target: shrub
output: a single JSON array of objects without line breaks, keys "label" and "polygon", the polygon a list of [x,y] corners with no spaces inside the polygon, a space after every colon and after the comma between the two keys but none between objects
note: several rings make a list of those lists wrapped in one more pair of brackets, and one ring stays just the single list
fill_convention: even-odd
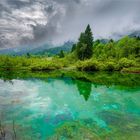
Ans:
[{"label": "shrub", "polygon": [[98,61],[92,60],[88,60],[84,61],[80,61],[76,66],[78,70],[83,71],[98,71],[100,69],[100,65]]},{"label": "shrub", "polygon": [[42,59],[42,61],[41,59],[39,63],[39,61],[35,62],[30,66],[31,70],[35,71],[39,71],[42,70],[40,71],[54,70],[62,68],[62,64],[58,61],[56,62],[53,60],[49,61]]},{"label": "shrub", "polygon": [[119,69],[131,67],[136,65],[136,62],[134,60],[130,60],[126,58],[121,58],[123,59],[120,59],[118,63]]},{"label": "shrub", "polygon": [[104,70],[108,71],[112,71],[116,70],[116,63],[114,62],[106,62],[105,65]]}]

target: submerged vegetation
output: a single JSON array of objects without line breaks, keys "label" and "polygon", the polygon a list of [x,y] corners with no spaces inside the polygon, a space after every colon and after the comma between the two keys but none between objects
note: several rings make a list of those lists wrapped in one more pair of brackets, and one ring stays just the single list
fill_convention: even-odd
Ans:
[{"label": "submerged vegetation", "polygon": [[62,51],[57,55],[51,57],[45,56],[33,56],[29,54],[25,56],[11,56],[1,55],[0,58],[0,69],[5,70],[17,70],[22,69],[20,70],[39,71],[43,71],[61,69],[85,71],[118,71],[138,73],[140,72],[140,38],[138,37],[132,37],[126,36],[121,39],[117,41],[113,41],[112,39],[106,43],[105,43],[100,40],[95,40],[94,42],[92,32],[90,26],[88,25],[84,33],[81,33],[78,43],[73,45],[71,52],[67,53],[66,53]]},{"label": "submerged vegetation", "polygon": [[[102,118],[107,121],[110,125],[109,126],[110,129],[107,130],[106,128],[101,128],[98,126],[96,124],[92,119],[86,119],[78,121],[68,122],[65,123],[58,128],[56,129],[56,133],[48,139],[51,140],[65,139],[70,140],[83,140],[87,139],[92,140],[103,140],[107,139],[120,140],[127,140],[125,139],[132,140],[138,140],[140,135],[139,132],[139,127],[135,120],[133,123],[129,116],[127,119],[125,116],[125,114],[119,112],[107,111],[103,111],[99,113],[101,114],[99,115],[103,116]],[[120,127],[121,125],[121,129],[120,131]],[[140,119],[136,120],[139,121],[139,120]],[[114,113],[113,115],[111,114]],[[113,126],[115,125],[116,127]],[[131,117],[133,117],[132,115]],[[111,118],[113,119],[110,119]]]}]

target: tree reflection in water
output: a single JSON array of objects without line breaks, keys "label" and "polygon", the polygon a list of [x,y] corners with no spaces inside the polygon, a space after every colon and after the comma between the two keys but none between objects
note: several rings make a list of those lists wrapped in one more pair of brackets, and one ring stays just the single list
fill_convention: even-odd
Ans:
[{"label": "tree reflection in water", "polygon": [[91,82],[87,82],[78,80],[74,81],[76,82],[77,87],[80,94],[81,95],[84,97],[85,101],[87,101],[89,99],[92,88],[92,86]]}]

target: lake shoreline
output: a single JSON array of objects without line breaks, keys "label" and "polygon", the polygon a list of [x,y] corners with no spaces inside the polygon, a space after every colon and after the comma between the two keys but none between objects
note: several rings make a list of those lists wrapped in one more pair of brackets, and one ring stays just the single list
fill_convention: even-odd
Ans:
[{"label": "lake shoreline", "polygon": [[[63,78],[68,77],[74,79],[90,82],[101,85],[117,85],[121,84],[125,86],[129,85],[130,86],[140,86],[140,79],[140,74],[135,73],[131,73],[115,71],[111,72],[107,71],[86,72],[82,71],[63,69],[47,71],[33,71],[27,70],[23,69],[25,70],[11,71],[0,71],[0,78],[2,78],[4,80],[10,80],[8,81],[15,79],[22,79],[22,78],[26,79],[33,78],[43,79],[47,78]],[[127,83],[124,81],[128,81]],[[139,79],[139,80],[135,80],[138,79]]]},{"label": "lake shoreline", "polygon": [[75,67],[67,67],[55,69],[48,69],[50,68],[42,69],[31,69],[26,67],[24,68],[19,68],[21,69],[17,68],[11,68],[13,69],[9,68],[2,68],[1,66],[0,71],[12,71],[10,72],[15,71],[17,71],[22,72],[20,71],[25,71],[29,72],[27,71],[32,72],[51,72],[59,70],[60,71],[67,71],[65,72],[70,71],[84,72],[88,73],[97,72],[116,72],[125,73],[140,74],[140,68],[134,69],[136,68],[130,68],[132,67],[128,68],[124,68],[120,70],[109,70],[111,71],[107,70],[94,70],[96,71],[88,70],[90,71],[82,70],[77,70],[77,68]]}]

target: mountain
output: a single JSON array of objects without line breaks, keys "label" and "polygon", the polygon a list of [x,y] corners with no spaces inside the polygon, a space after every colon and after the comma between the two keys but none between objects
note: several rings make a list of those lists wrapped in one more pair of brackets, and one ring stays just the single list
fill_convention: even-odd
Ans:
[{"label": "mountain", "polygon": [[35,54],[36,53],[40,51],[41,50],[43,50],[47,48],[49,48],[53,45],[51,45],[46,44],[39,47],[35,47],[37,48],[30,46],[25,46],[13,48],[8,48],[2,49],[0,50],[0,54],[13,55],[23,55],[29,53]]},{"label": "mountain", "polygon": [[140,31],[135,31],[131,33],[130,32],[129,37],[140,37]]},{"label": "mountain", "polygon": [[58,46],[48,45],[50,44],[45,44],[39,47],[34,48],[30,46],[26,46],[18,48],[8,48],[0,50],[0,54],[16,55],[24,55],[28,53],[32,54],[33,55],[46,55],[50,54],[48,55],[53,55],[57,54],[62,50],[66,52],[69,52],[71,50],[73,43],[74,42],[69,41],[67,42],[66,42],[62,45]]},{"label": "mountain", "polygon": [[63,45],[51,48],[43,50],[40,50],[42,51],[35,53],[38,55],[46,55],[44,54],[52,55],[56,55],[57,54],[62,50],[65,52],[70,52],[72,47],[74,43],[70,41],[67,42],[66,41]]},{"label": "mountain", "polygon": [[100,39],[100,42],[104,44],[108,43],[109,41],[109,39]]}]

